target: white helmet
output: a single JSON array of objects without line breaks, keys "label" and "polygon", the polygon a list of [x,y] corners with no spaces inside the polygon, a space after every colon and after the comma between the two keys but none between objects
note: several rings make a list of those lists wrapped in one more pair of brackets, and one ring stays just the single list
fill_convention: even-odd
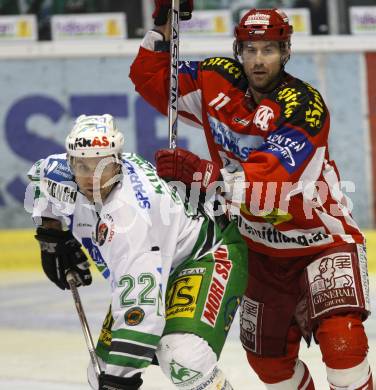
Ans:
[{"label": "white helmet", "polygon": [[90,116],[82,115],[77,118],[73,127],[66,139],[65,144],[68,155],[72,157],[96,157],[113,155],[117,155],[122,152],[124,143],[124,136],[118,129],[112,115],[108,114],[102,115],[94,115]]}]

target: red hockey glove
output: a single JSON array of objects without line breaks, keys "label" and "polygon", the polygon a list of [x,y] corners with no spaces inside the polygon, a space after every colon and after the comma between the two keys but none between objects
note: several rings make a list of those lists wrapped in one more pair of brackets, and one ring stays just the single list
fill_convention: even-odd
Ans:
[{"label": "red hockey glove", "polygon": [[[152,15],[154,22],[156,26],[161,26],[166,24],[167,22],[169,10],[171,9],[171,0],[154,0],[155,4],[155,9]],[[180,20],[187,20],[191,19],[193,8],[193,0],[180,0]]]},{"label": "red hockey glove", "polygon": [[158,151],[155,156],[157,171],[158,175],[164,178],[183,182],[184,184],[189,185],[194,181],[194,175],[196,172],[201,174],[200,178],[202,178],[201,191],[205,192],[210,184],[218,180],[220,175],[220,169],[217,163],[199,158],[198,156],[186,150],[179,148],[174,149],[162,149]]}]

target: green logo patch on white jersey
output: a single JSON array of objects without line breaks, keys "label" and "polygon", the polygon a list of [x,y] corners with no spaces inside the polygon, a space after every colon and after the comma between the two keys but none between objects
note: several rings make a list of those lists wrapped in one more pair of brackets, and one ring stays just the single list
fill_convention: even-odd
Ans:
[{"label": "green logo patch on white jersey", "polygon": [[173,360],[172,360],[170,364],[170,374],[172,382],[176,385],[178,385],[187,384],[193,380],[197,379],[198,377],[202,376],[202,373],[185,367],[181,365]]}]

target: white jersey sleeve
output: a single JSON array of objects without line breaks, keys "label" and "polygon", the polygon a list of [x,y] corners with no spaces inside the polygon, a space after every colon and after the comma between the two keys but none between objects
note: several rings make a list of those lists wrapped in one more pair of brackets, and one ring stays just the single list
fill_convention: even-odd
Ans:
[{"label": "white jersey sleeve", "polygon": [[32,200],[32,215],[35,225],[41,225],[41,217],[44,217],[58,220],[69,226],[69,218],[74,212],[75,203],[77,195],[77,187],[73,179],[73,176],[67,163],[66,154],[51,155],[44,159],[38,160],[31,168],[27,174],[32,184],[31,188],[33,193],[31,196]]}]

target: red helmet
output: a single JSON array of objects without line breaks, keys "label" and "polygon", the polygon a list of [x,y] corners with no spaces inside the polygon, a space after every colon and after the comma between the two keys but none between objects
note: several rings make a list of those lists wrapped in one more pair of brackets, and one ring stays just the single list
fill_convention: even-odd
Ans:
[{"label": "red helmet", "polygon": [[289,24],[289,20],[287,16],[283,11],[274,8],[272,9],[252,9],[245,14],[238,25],[235,28],[235,38],[237,42],[244,41],[266,40],[269,41],[288,41],[293,33],[293,27]]}]

